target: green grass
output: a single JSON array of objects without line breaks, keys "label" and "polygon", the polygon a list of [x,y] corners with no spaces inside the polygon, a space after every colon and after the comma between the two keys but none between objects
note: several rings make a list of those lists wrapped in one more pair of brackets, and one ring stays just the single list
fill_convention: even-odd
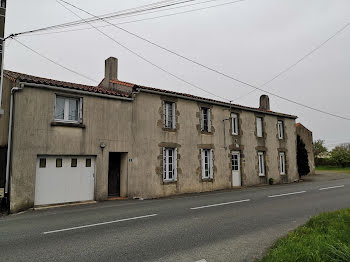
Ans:
[{"label": "green grass", "polygon": [[350,174],[350,167],[343,168],[339,167],[329,166],[317,166],[316,169],[316,171],[326,171],[340,173],[346,173]]},{"label": "green grass", "polygon": [[262,262],[300,262],[350,262],[350,208],[333,212],[329,212],[321,214],[312,218],[304,225],[292,232],[287,236],[277,241],[262,260]]}]

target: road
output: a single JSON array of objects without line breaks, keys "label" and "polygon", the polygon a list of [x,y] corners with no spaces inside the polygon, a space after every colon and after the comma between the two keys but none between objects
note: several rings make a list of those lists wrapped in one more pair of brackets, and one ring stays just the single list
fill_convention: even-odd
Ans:
[{"label": "road", "polygon": [[265,251],[279,238],[307,221],[309,217],[325,211],[350,207],[350,175],[332,175],[322,174],[304,182],[291,184],[255,187],[180,196],[154,200],[138,200],[110,201],[89,205],[32,211],[0,218],[0,261],[167,261],[251,261],[262,256]]}]

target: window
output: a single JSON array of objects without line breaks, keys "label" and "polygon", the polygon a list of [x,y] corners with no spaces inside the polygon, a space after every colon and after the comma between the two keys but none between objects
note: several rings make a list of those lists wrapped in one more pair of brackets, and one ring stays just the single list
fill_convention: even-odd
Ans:
[{"label": "window", "polygon": [[232,122],[232,134],[234,135],[238,135],[238,115],[233,113],[231,114]]},{"label": "window", "polygon": [[262,126],[263,120],[261,117],[257,117],[256,119],[257,131],[257,137],[262,137],[263,135],[263,130]]},{"label": "window", "polygon": [[282,151],[279,155],[280,159],[280,173],[281,175],[285,175],[286,173],[285,157],[285,153],[283,152]]},{"label": "window", "polygon": [[284,128],[283,121],[278,121],[278,137],[279,139],[283,139],[284,137]]},{"label": "window", "polygon": [[163,104],[163,108],[164,122],[163,124],[164,128],[169,128],[174,129],[176,128],[176,124],[175,103],[173,102],[165,102]]},{"label": "window", "polygon": [[71,161],[71,167],[77,167],[77,158],[72,158]]},{"label": "window", "polygon": [[177,149],[175,148],[163,148],[163,181],[176,181],[177,179]]},{"label": "window", "polygon": [[39,168],[46,168],[46,158],[40,158],[39,163]]},{"label": "window", "polygon": [[1,0],[1,6],[2,8],[6,8],[6,0]]},{"label": "window", "polygon": [[82,122],[82,99],[76,98],[69,98],[60,96],[56,96],[55,109],[55,120],[59,121],[72,122]]},{"label": "window", "polygon": [[211,132],[211,121],[210,110],[211,109],[202,107],[201,110],[200,115],[201,113],[201,131]]},{"label": "window", "polygon": [[62,168],[62,159],[61,158],[57,158],[56,161],[56,167],[60,168],[61,166]]},{"label": "window", "polygon": [[264,157],[264,153],[262,152],[258,152],[258,162],[259,176],[265,176],[265,168]]},{"label": "window", "polygon": [[240,165],[239,161],[240,161],[239,157],[239,153],[235,152],[237,153],[232,153],[232,171],[239,171],[240,169]]},{"label": "window", "polygon": [[213,177],[213,150],[211,149],[203,149],[201,150],[202,168],[202,179],[212,179]]},{"label": "window", "polygon": [[91,160],[92,159],[88,158],[86,160],[86,167],[91,167]]}]

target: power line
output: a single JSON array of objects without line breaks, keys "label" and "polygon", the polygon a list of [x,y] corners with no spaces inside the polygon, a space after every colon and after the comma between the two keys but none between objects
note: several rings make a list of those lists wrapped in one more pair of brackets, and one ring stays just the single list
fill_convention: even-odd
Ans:
[{"label": "power line", "polygon": [[[309,106],[288,98],[282,97],[282,96],[263,89],[241,80],[232,76],[226,74],[218,70],[208,66],[200,63],[192,59],[186,57],[182,55],[160,45],[150,40],[140,36],[125,29],[115,25],[104,19],[95,15],[91,14],[91,13],[64,0],[56,0],[67,4],[83,12],[101,20],[125,32],[151,44],[159,48],[175,55],[195,64],[206,69],[221,75],[225,77],[240,83],[244,85],[248,86],[266,93],[281,99],[295,104],[315,111],[335,117],[340,118],[346,120],[350,120],[350,118],[335,114],[313,107]],[[100,32],[107,36],[107,35],[100,30],[94,26]],[[144,60],[154,65],[154,66],[158,67],[148,60]],[[236,2],[243,1],[245,0],[239,0]],[[62,6],[67,7],[62,4]],[[108,36],[110,38],[114,40],[114,39]],[[142,56],[136,54],[140,57]],[[185,80],[181,79],[183,81],[187,81]],[[68,9],[69,10],[72,12],[72,10]],[[344,27],[343,31],[346,28]],[[210,93],[207,90],[206,92]],[[94,25],[89,24],[92,26]]]},{"label": "power line", "polygon": [[[130,52],[144,61],[148,63],[162,71],[183,82],[193,87],[209,94],[215,97],[217,97],[224,100],[229,101],[228,99],[206,90],[182,78],[176,75],[157,65],[151,61],[134,51],[123,44],[119,42],[107,34],[102,31],[98,28],[89,22],[85,22],[87,23],[98,31],[105,36],[123,48]],[[73,11],[71,10],[63,4],[58,1],[62,0],[55,0],[66,9],[81,19],[84,20],[83,18]]]},{"label": "power line", "polygon": [[[294,63],[289,66],[283,70],[275,76],[261,85],[260,87],[263,87],[267,85],[287,72],[300,63],[308,57],[310,56],[322,47],[332,39],[345,30],[350,24],[350,22],[345,25],[341,27],[341,28],[328,38],[319,45],[313,49]],[[254,89],[252,90],[246,94],[239,97],[233,100],[234,101],[241,99],[257,91],[257,89]]]},{"label": "power line", "polygon": [[[199,11],[205,10],[213,8],[220,7],[233,4],[237,2],[237,0],[229,2],[227,2],[226,3],[209,6],[185,11],[169,14],[152,17],[122,22],[112,24],[115,25],[119,25],[132,23],[144,21],[157,19],[167,17],[183,14]],[[95,29],[90,27],[84,27],[86,28],[81,28],[68,30],[64,30],[52,32],[43,33],[31,34],[32,33],[26,34],[21,34],[17,36],[34,36],[47,35],[63,33],[70,32],[74,32],[88,30]],[[162,10],[160,11],[165,11],[175,9],[191,6],[201,4],[207,3],[215,1],[219,1],[217,0],[211,0],[182,6],[178,7],[175,7]],[[102,28],[112,26],[109,24],[106,25],[97,26],[95,27]],[[145,14],[136,14],[134,15],[129,15],[132,16],[136,16],[143,15]],[[156,11],[152,12],[150,12],[146,13],[146,14],[155,13]]]},{"label": "power line", "polygon": [[[132,14],[136,14],[142,12],[158,9],[160,9],[171,6],[184,4],[184,3],[196,1],[197,0],[178,0],[176,1],[162,1],[152,4],[142,6],[137,8],[127,9],[123,11],[120,11],[113,15],[112,16],[113,13],[108,14],[102,16],[106,19],[108,19],[119,16],[123,16]],[[99,20],[95,18],[91,18],[89,19],[81,20],[77,21],[60,24],[55,25],[37,29],[12,34],[11,36],[17,36],[32,33],[49,30],[63,28],[80,25],[80,24],[88,22],[94,22]],[[161,3],[165,3],[161,5],[159,5],[159,4]],[[146,9],[142,9],[146,7],[148,7]],[[172,2],[173,3],[168,3],[168,2]]]},{"label": "power line", "polygon": [[58,66],[68,71],[80,76],[93,82],[98,83],[98,81],[82,74],[63,65],[43,55],[37,51],[25,44],[15,38],[11,38],[15,41],[24,47],[28,49],[34,53],[45,59]]}]

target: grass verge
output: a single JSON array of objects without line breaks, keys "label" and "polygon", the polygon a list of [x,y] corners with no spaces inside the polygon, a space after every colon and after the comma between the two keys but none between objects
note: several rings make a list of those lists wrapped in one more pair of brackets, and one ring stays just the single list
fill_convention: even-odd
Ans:
[{"label": "grass verge", "polygon": [[306,224],[300,227],[285,237],[277,241],[273,247],[268,251],[266,255],[261,261],[264,262],[290,262],[294,261],[311,262],[346,262],[350,261],[350,208],[337,211],[324,213],[323,213],[310,219]]},{"label": "grass verge", "polygon": [[345,173],[350,174],[350,167],[343,168],[339,167],[329,166],[317,166],[316,169],[316,171],[326,171],[340,173]]}]

